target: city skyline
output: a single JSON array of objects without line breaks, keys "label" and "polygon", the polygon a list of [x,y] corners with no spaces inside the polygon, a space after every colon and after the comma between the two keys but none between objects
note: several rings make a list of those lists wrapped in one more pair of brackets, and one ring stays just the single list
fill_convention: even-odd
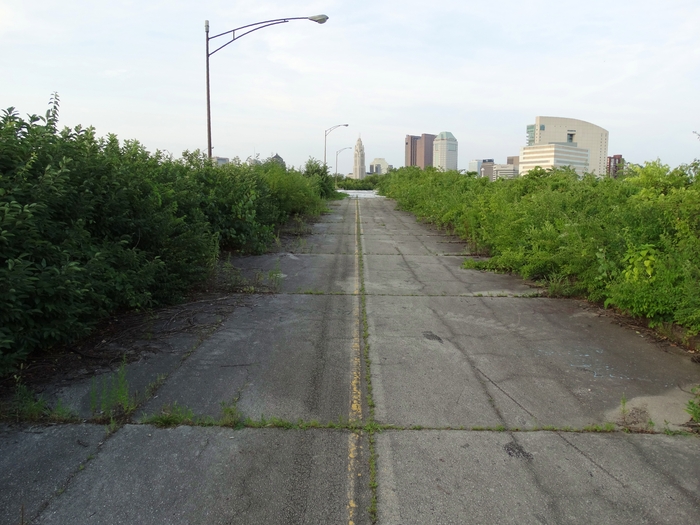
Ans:
[{"label": "city skyline", "polygon": [[[0,87],[0,110],[13,106],[21,115],[45,113],[52,91],[61,96],[60,126],[95,126],[98,137],[114,132],[120,140],[137,139],[150,151],[160,149],[179,157],[183,150],[206,149],[204,62],[204,20],[208,19],[213,33],[272,18],[326,14],[331,18],[323,26],[299,20],[254,32],[213,56],[211,64],[213,155],[230,158],[279,153],[290,166],[301,167],[309,157],[323,159],[323,130],[343,121],[350,127],[328,136],[328,152],[351,146],[360,129],[370,157],[383,156],[390,165],[402,166],[401,138],[412,131],[449,129],[460,140],[459,167],[476,158],[494,158],[500,163],[524,146],[523,128],[537,115],[559,115],[596,123],[610,132],[609,154],[621,154],[633,164],[658,158],[673,166],[700,158],[700,144],[692,131],[698,129],[700,74],[696,29],[700,22],[700,6],[690,0],[669,0],[662,9],[648,0],[609,2],[596,0],[575,6],[541,0],[529,5],[505,0],[494,6],[446,0],[438,11],[419,1],[354,2],[268,1],[262,5],[238,1],[169,2],[167,7],[154,1],[96,4],[81,0],[63,2],[0,0],[0,48],[12,51],[0,54],[5,80]],[[338,171],[346,174],[353,168],[351,155],[340,155]],[[543,34],[550,45],[539,45]]]}]

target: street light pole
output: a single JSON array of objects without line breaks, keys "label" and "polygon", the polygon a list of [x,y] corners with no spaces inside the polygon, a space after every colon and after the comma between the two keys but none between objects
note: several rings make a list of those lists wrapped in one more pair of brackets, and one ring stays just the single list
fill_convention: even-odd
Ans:
[{"label": "street light pole", "polygon": [[327,165],[326,160],[327,140],[327,136],[335,129],[339,127],[348,127],[348,124],[339,124],[341,125],[336,125],[329,128],[325,130],[324,143],[324,159],[323,161],[324,167]]},{"label": "street light pole", "polygon": [[210,73],[209,32],[209,21],[205,19],[206,52],[206,79],[207,125],[207,136],[208,158],[212,159],[212,149],[211,126],[211,116],[210,93]]},{"label": "street light pole", "polygon": [[352,149],[352,147],[346,147],[337,151],[336,154],[335,172],[336,178],[338,174],[337,168],[338,164],[338,157],[339,153],[343,151],[348,149]]},{"label": "street light pole", "polygon": [[[329,17],[325,15],[315,15],[308,17],[294,17],[268,20],[239,27],[210,37],[209,34],[209,21],[205,19],[206,51],[206,83],[207,105],[207,144],[208,158],[212,158],[211,119],[210,96],[210,73],[209,60],[212,55],[225,47],[234,41],[253,32],[266,27],[286,23],[292,20],[309,20],[319,24],[323,24],[327,21]],[[229,34],[232,38],[222,45],[210,52],[210,41]],[[240,35],[236,35],[236,31],[247,30]]]}]

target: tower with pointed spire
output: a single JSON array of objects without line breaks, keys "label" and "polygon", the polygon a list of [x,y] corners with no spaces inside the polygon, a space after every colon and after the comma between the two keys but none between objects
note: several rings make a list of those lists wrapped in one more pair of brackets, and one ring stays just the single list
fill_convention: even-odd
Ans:
[{"label": "tower with pointed spire", "polygon": [[359,136],[354,149],[353,179],[359,180],[365,178],[366,173],[365,154],[364,147],[361,140]]}]

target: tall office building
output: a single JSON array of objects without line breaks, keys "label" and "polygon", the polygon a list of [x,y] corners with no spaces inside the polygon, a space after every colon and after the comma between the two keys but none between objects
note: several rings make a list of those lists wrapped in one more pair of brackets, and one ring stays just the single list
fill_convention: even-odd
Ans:
[{"label": "tall office building", "polygon": [[366,174],[365,153],[361,138],[358,137],[354,150],[354,156],[353,173],[352,177],[357,180],[363,179]]},{"label": "tall office building", "polygon": [[534,124],[527,126],[527,147],[551,144],[562,144],[588,150],[588,165],[587,170],[599,176],[606,175],[608,148],[608,131],[591,123],[576,119],[556,117],[547,117],[537,116]]},{"label": "tall office building", "polygon": [[417,166],[423,169],[427,167],[433,166],[433,142],[436,135],[427,134],[423,134],[419,137],[417,136],[407,135],[405,141],[405,166]]},{"label": "tall office building", "polygon": [[458,141],[451,132],[440,132],[433,141],[433,166],[445,170],[457,170],[458,162]]}]

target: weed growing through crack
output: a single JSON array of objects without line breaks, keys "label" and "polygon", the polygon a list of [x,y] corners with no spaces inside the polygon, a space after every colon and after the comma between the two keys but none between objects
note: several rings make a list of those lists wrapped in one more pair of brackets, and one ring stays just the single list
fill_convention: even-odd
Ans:
[{"label": "weed growing through crack", "polygon": [[627,400],[625,394],[623,393],[620,404],[620,411],[623,425],[627,425],[627,415],[629,414],[629,410],[627,407]]},{"label": "weed growing through crack", "polygon": [[76,421],[78,418],[76,414],[68,407],[64,405],[61,399],[58,399],[57,404],[53,407],[48,415],[49,419],[54,422],[64,422],[64,423]]},{"label": "weed growing through crack", "polygon": [[586,432],[601,433],[615,432],[617,426],[611,422],[607,422],[602,425],[598,424],[594,424],[586,426],[582,430]]},{"label": "weed growing through crack", "polygon": [[160,428],[166,428],[184,425],[195,425],[196,419],[193,410],[185,406],[178,405],[176,401],[176,403],[164,405],[159,413],[149,416],[145,416],[140,422],[144,424],[150,424]]},{"label": "weed growing through crack", "polygon": [[130,395],[128,381],[126,375],[126,361],[124,360],[115,374],[112,374],[107,377],[102,377],[99,381],[93,377],[90,393],[90,407],[94,418],[98,421],[102,421],[113,418],[122,418],[127,417],[135,411],[138,405],[138,401],[136,397]]},{"label": "weed growing through crack", "polygon": [[39,421],[47,421],[60,423],[73,422],[78,419],[76,414],[59,399],[54,407],[51,407],[47,401],[40,395],[38,395],[27,386],[22,383],[18,377],[14,377],[16,382],[14,395],[12,399],[6,406],[0,407],[0,419],[11,419],[17,422],[26,421],[38,422]]},{"label": "weed growing through crack", "polygon": [[685,410],[691,417],[692,421],[696,424],[700,424],[700,386],[696,386],[691,389],[691,393],[693,393],[695,397],[687,402]]},{"label": "weed growing through crack", "polygon": [[46,401],[40,396],[36,396],[30,388],[18,381],[16,384],[12,411],[17,421],[38,421],[47,415],[49,411]]},{"label": "weed growing through crack", "polygon": [[219,425],[221,426],[233,428],[240,428],[243,423],[243,416],[237,406],[238,396],[230,403],[221,402],[222,415],[219,421]]},{"label": "weed growing through crack", "polygon": [[158,374],[155,380],[149,384],[146,388],[146,397],[149,398],[153,397],[155,394],[164,383],[167,377],[166,374]]},{"label": "weed growing through crack", "polygon": [[274,269],[268,271],[267,276],[267,287],[270,292],[274,293],[278,292],[281,286],[282,278],[282,273],[280,267],[280,261],[278,258]]},{"label": "weed growing through crack", "polygon": [[105,429],[107,435],[110,435],[115,433],[122,426],[114,417],[110,417],[109,422],[106,424]]}]

